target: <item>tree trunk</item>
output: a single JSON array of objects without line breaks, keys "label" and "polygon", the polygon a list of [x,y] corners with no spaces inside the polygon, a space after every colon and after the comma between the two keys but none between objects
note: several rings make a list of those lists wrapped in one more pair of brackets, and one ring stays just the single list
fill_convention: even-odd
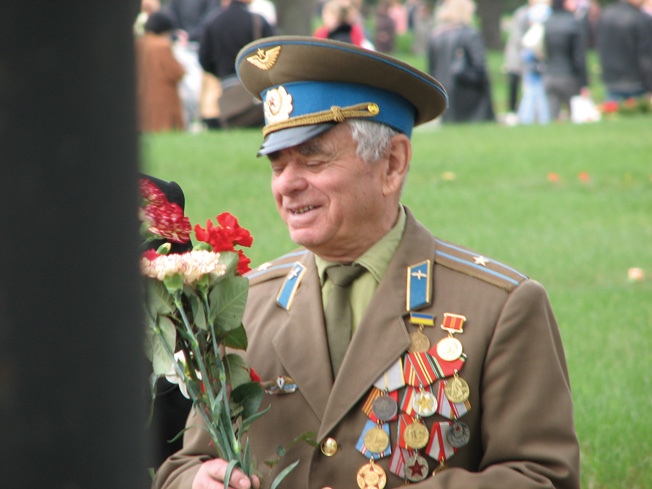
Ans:
[{"label": "tree trunk", "polygon": [[282,35],[312,35],[312,30],[311,21],[315,13],[315,0],[276,0],[275,3],[277,8],[278,22],[278,32]]},{"label": "tree trunk", "polygon": [[486,49],[494,49],[498,50],[502,49],[501,26],[501,17],[502,11],[501,0],[477,0],[477,14],[481,22],[481,30]]}]

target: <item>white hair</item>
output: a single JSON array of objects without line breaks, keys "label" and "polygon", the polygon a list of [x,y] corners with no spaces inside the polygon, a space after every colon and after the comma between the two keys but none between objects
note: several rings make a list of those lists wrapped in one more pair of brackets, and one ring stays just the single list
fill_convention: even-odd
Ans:
[{"label": "white hair", "polygon": [[350,126],[352,136],[357,145],[357,149],[356,153],[359,158],[370,163],[374,163],[385,157],[391,145],[391,138],[400,132],[386,125],[376,122],[360,119],[349,119],[345,122]]}]

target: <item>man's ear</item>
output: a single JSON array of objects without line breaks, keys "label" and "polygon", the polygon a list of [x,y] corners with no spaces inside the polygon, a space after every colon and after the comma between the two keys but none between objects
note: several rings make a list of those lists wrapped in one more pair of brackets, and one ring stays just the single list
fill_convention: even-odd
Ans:
[{"label": "man's ear", "polygon": [[393,193],[400,193],[401,188],[406,177],[408,171],[411,158],[411,144],[410,140],[406,135],[401,133],[396,135],[391,138],[391,145],[388,154],[388,163],[387,161],[385,180],[383,190],[384,195],[389,195]]}]

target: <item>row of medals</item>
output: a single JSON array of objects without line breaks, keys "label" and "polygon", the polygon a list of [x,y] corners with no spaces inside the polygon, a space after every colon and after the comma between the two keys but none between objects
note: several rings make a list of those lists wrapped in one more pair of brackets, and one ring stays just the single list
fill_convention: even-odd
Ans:
[{"label": "row of medals", "polygon": [[[418,416],[416,420],[405,428],[403,435],[405,444],[415,451],[405,461],[405,479],[410,482],[420,482],[428,476],[428,462],[418,451],[426,446],[430,437],[430,433],[426,425],[419,421],[419,417],[429,417],[436,413],[438,405],[437,399],[433,393],[423,388],[414,395],[412,408]],[[360,489],[383,489],[386,483],[386,474],[383,468],[375,464],[372,456],[369,462],[360,468],[357,474],[357,481]],[[394,419],[399,411],[397,403],[386,391],[372,402],[372,412],[380,422],[387,422]],[[451,403],[465,403],[469,397],[469,385],[455,371],[454,376],[446,381],[443,393]],[[453,331],[449,330],[449,335],[437,343],[437,353],[442,360],[451,362],[460,358],[463,352],[462,343],[453,335]],[[377,426],[368,430],[364,437],[364,443],[367,450],[376,453],[383,453],[390,444],[389,436],[381,427]],[[456,449],[464,446],[470,441],[470,428],[456,418],[446,433],[447,442]],[[420,325],[418,331],[410,334],[411,344],[407,353],[426,352],[430,347],[430,341],[422,331],[424,325]],[[444,468],[444,459],[433,472],[433,476]],[[408,467],[416,467],[417,470],[407,471]]]}]

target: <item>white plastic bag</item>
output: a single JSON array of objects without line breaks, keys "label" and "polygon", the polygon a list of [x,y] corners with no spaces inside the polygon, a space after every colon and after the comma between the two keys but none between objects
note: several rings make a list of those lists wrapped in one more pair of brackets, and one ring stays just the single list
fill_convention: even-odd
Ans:
[{"label": "white plastic bag", "polygon": [[596,105],[590,97],[579,95],[571,97],[570,104],[571,118],[572,122],[578,124],[590,122],[596,122],[600,120],[600,113],[597,108]]}]

